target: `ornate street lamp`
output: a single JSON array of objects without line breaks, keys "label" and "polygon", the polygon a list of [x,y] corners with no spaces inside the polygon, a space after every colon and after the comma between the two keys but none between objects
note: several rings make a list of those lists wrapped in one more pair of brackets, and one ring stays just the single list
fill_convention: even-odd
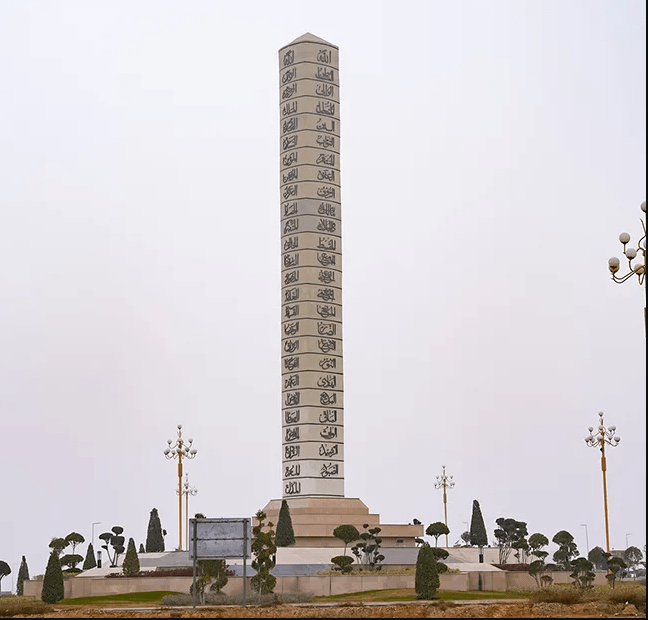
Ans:
[{"label": "ornate street lamp", "polygon": [[[646,287],[646,229],[645,216],[644,214],[644,219],[640,220],[643,230],[643,236],[639,239],[636,249],[632,247],[626,247],[630,241],[630,235],[624,232],[619,235],[619,240],[623,247],[623,253],[628,260],[629,272],[621,276],[616,275],[620,268],[620,262],[618,258],[614,257],[610,258],[608,262],[608,267],[612,275],[613,282],[622,283],[628,280],[633,276],[637,276],[639,284]],[[641,257],[639,257],[639,261],[633,264],[633,262],[639,254],[643,255],[643,265],[641,262]],[[646,201],[641,203],[641,209],[645,214],[646,210]],[[646,307],[644,307],[644,323],[646,331]]]},{"label": "ornate street lamp", "polygon": [[608,431],[604,425],[604,413],[599,411],[599,426],[596,434],[593,434],[594,428],[589,426],[590,435],[584,439],[589,447],[598,447],[601,453],[601,465],[603,480],[604,510],[605,520],[606,546],[607,554],[611,553],[609,535],[608,503],[607,498],[606,469],[605,444],[615,447],[619,444],[621,439],[615,434],[616,430],[616,426],[610,426]]},{"label": "ornate street lamp", "polygon": [[[182,492],[185,496],[185,529],[187,546],[189,549],[189,496],[195,496],[198,492],[197,488],[190,486],[188,480],[188,473],[185,473],[185,481],[182,487]],[[176,494],[179,494],[179,490],[176,490]]]},{"label": "ornate street lamp", "polygon": [[[453,488],[455,485],[452,475],[448,476],[446,474],[446,467],[444,464],[442,467],[442,476],[436,476],[437,481],[434,485],[436,489],[442,488],[443,490],[444,515],[446,528],[448,527],[447,508],[447,497],[446,488]],[[446,534],[446,547],[450,546],[449,545],[448,540],[448,534]]]},{"label": "ornate street lamp", "polygon": [[168,447],[164,452],[165,457],[170,460],[178,458],[178,485],[179,507],[179,542],[178,551],[183,549],[182,541],[182,474],[183,476],[182,461],[183,458],[192,459],[197,455],[197,450],[191,448],[194,439],[183,440],[182,435],[182,424],[177,426],[178,431],[175,443],[171,439],[167,440]]}]

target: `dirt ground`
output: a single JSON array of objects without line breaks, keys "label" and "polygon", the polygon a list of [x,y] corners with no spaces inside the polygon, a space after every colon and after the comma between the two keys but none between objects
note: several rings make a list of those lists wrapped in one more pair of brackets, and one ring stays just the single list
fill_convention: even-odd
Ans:
[{"label": "dirt ground", "polygon": [[638,617],[645,618],[646,614],[630,604],[616,604],[590,603],[570,605],[553,603],[503,602],[465,604],[416,602],[397,604],[363,604],[357,603],[329,605],[301,604],[285,604],[253,607],[213,606],[194,609],[165,607],[151,608],[140,607],[120,608],[68,606],[56,608],[54,612],[42,615],[18,616],[13,617],[48,618],[257,618],[434,618],[438,617],[457,618],[630,618]]}]

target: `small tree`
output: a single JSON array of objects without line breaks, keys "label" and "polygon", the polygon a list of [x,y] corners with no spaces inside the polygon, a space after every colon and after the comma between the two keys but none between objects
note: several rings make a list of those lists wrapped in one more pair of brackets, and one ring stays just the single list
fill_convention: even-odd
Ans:
[{"label": "small tree", "polygon": [[255,557],[252,562],[252,568],[258,572],[252,577],[251,582],[252,587],[256,589],[259,594],[265,594],[272,593],[276,584],[276,577],[269,572],[274,565],[273,558],[277,548],[274,539],[273,523],[269,521],[266,532],[264,530],[265,526],[266,513],[262,510],[258,510],[255,516],[258,523],[252,529],[252,535],[251,550]]},{"label": "small tree", "polygon": [[540,533],[535,533],[530,536],[528,541],[530,550],[530,554],[536,557],[544,563],[544,559],[548,556],[548,552],[542,549],[550,543],[547,537]]},{"label": "small tree", "polygon": [[369,524],[362,524],[365,531],[359,534],[359,541],[352,548],[352,552],[360,563],[368,565],[373,569],[380,570],[381,566],[380,563],[386,558],[380,551],[382,539],[376,535],[382,530],[377,526],[369,529]]},{"label": "small tree", "polygon": [[335,571],[341,571],[344,575],[352,572],[352,565],[354,561],[354,557],[343,555],[341,556],[334,556],[330,561],[335,565],[331,568]]},{"label": "small tree", "polygon": [[560,566],[562,570],[569,570],[572,566],[572,560],[580,555],[573,537],[568,531],[562,530],[555,535],[552,540],[559,548],[553,555],[553,560]]},{"label": "small tree", "polygon": [[287,547],[295,544],[295,537],[290,512],[288,502],[283,498],[279,513],[276,534],[276,543],[277,547]]},{"label": "small tree", "polygon": [[344,551],[344,556],[346,556],[347,545],[360,539],[360,534],[358,530],[355,526],[349,524],[345,524],[337,527],[333,530],[333,536],[341,540],[345,544]]},{"label": "small tree", "polygon": [[470,541],[470,531],[465,531],[461,534],[460,538],[461,542],[464,542],[462,546],[466,547],[470,547],[471,546]]},{"label": "small tree", "polygon": [[160,519],[156,508],[152,508],[150,515],[147,532],[146,547],[146,552],[161,552],[165,551],[164,537]]},{"label": "small tree", "polygon": [[[118,562],[118,557],[125,551],[124,542],[125,538],[121,535],[124,529],[120,526],[115,526],[110,530],[112,531],[103,533],[98,537],[106,543],[101,547],[106,550],[111,567],[116,567]],[[112,558],[110,551],[110,545],[113,550]]]},{"label": "small tree", "polygon": [[[198,572],[199,576],[196,580],[196,593],[202,606],[205,602],[205,597],[207,586],[210,585],[209,590],[219,594],[228,581],[229,576],[233,576],[233,571],[229,570],[225,560],[220,559],[216,560],[202,560],[198,562]],[[193,594],[194,588],[193,583],[190,587],[190,594]],[[195,517],[198,518],[206,518],[204,517]]]},{"label": "small tree", "polygon": [[590,550],[588,554],[588,560],[593,563],[594,567],[598,570],[607,570],[607,555],[604,549],[599,546],[596,546]]},{"label": "small tree", "polygon": [[51,539],[49,544],[49,548],[56,552],[59,558],[64,549],[69,546],[70,543],[64,538],[59,538],[55,537]]},{"label": "small tree", "polygon": [[83,570],[88,570],[96,567],[97,565],[95,554],[92,542],[90,542],[87,551],[83,566],[82,567]]},{"label": "small tree", "polygon": [[437,598],[437,593],[440,583],[439,577],[437,571],[437,562],[429,543],[424,543],[419,549],[417,557],[415,580],[415,590],[417,599],[430,600]]},{"label": "small tree", "polygon": [[81,569],[78,569],[76,566],[84,560],[83,556],[76,554],[64,554],[60,559],[60,564],[67,567],[65,571],[66,573],[75,574],[81,572]]},{"label": "small tree", "polygon": [[43,582],[41,598],[45,603],[56,603],[64,598],[64,590],[63,575],[59,558],[57,551],[53,550],[50,555],[46,569]]},{"label": "small tree", "polygon": [[635,546],[630,546],[625,550],[623,558],[629,568],[633,568],[641,563],[643,559],[643,554],[641,550]]},{"label": "small tree", "polygon": [[140,570],[140,564],[136,548],[134,539],[131,537],[128,542],[126,553],[123,563],[122,570],[123,574],[127,576],[136,576]]},{"label": "small tree", "polygon": [[431,552],[434,557],[436,561],[436,569],[438,574],[442,574],[448,571],[448,566],[442,561],[449,557],[449,552],[445,548],[431,547]]},{"label": "small tree", "polygon": [[447,535],[450,531],[448,527],[442,522],[436,522],[431,524],[426,528],[425,533],[435,539],[435,546],[438,546],[438,538],[442,535]]},{"label": "small tree", "polygon": [[574,585],[579,588],[584,590],[586,589],[590,589],[595,578],[595,574],[593,570],[594,566],[590,561],[583,557],[580,557],[573,560],[571,564],[572,571],[570,575],[574,581]]},{"label": "small tree", "polygon": [[141,543],[140,542],[138,553],[141,554],[146,552],[143,544]]},{"label": "small tree", "polygon": [[526,523],[510,518],[497,518],[496,523],[499,527],[494,530],[494,534],[496,538],[499,549],[499,564],[506,564],[514,544],[525,538],[528,534],[527,530]]},{"label": "small tree", "polygon": [[619,576],[622,572],[627,566],[623,559],[616,556],[612,556],[606,553],[607,564],[608,566],[608,571],[606,574],[606,578],[610,586],[614,589],[616,581]]},{"label": "small tree", "polygon": [[483,564],[484,558],[483,553],[483,549],[488,543],[488,539],[486,530],[480,506],[478,501],[474,499],[473,503],[470,530],[470,544],[479,547],[479,562]]},{"label": "small tree", "polygon": [[[8,563],[4,561],[0,560],[0,584],[1,584],[2,578],[11,574],[11,569]],[[1,585],[0,586],[0,592],[1,590]]]},{"label": "small tree", "polygon": [[85,542],[84,536],[76,532],[72,532],[65,537],[65,541],[70,545],[72,545],[72,554],[76,554],[76,546]]},{"label": "small tree", "polygon": [[21,563],[19,568],[16,585],[16,591],[18,596],[22,596],[24,588],[24,581],[29,579],[29,572],[25,556],[23,554]]}]

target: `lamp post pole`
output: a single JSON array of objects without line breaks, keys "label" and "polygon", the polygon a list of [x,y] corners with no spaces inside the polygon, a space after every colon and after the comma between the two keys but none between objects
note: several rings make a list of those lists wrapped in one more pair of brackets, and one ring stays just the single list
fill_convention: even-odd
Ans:
[{"label": "lamp post pole", "polygon": [[580,524],[581,526],[585,528],[586,544],[587,553],[589,556],[589,550],[588,531],[587,524]]},{"label": "lamp post pole", "polygon": [[610,544],[607,493],[606,473],[607,469],[605,453],[605,444],[615,447],[619,444],[621,439],[615,434],[616,426],[610,426],[608,431],[604,425],[604,413],[599,411],[599,426],[596,434],[593,434],[594,428],[589,426],[590,435],[584,439],[589,447],[598,447],[601,453],[601,466],[603,483],[604,508],[606,543],[606,550],[608,554],[611,553]]},{"label": "lamp post pole", "polygon": [[182,487],[182,492],[185,496],[185,528],[187,548],[189,548],[189,506],[189,495],[195,496],[198,492],[197,488],[190,486],[188,480],[188,473],[185,473],[185,481]]},{"label": "lamp post pole", "polygon": [[[637,244],[638,248],[626,247],[630,240],[630,235],[624,232],[619,235],[619,240],[623,247],[623,253],[628,260],[629,272],[622,276],[616,275],[620,268],[620,260],[616,257],[609,258],[608,265],[609,271],[611,272],[613,281],[617,283],[623,283],[636,274],[639,284],[644,286],[646,296],[646,225],[645,221],[646,203],[644,200],[640,207],[644,214],[644,219],[640,220],[643,230],[643,235],[639,240]],[[643,264],[639,262],[633,265],[632,261],[636,258],[638,253],[643,255]],[[646,305],[644,308],[644,316],[645,336],[646,334]]]},{"label": "lamp post pole", "polygon": [[94,550],[94,539],[95,541],[94,534],[94,526],[98,524],[101,524],[101,522],[93,522],[92,525],[91,530],[92,528],[92,538],[91,542],[93,546],[93,552]]},{"label": "lamp post pole", "polygon": [[[446,467],[444,464],[442,467],[442,476],[436,476],[437,481],[434,485],[436,489],[442,488],[443,490],[444,516],[446,528],[448,528],[447,509],[447,495],[446,488],[453,488],[455,484],[452,475],[448,476],[446,474]],[[446,534],[446,548],[449,545],[448,540],[448,534]]]},{"label": "lamp post pole", "polygon": [[191,459],[195,458],[198,450],[192,449],[193,439],[184,440],[182,437],[182,426],[180,423],[177,427],[177,437],[175,443],[171,439],[167,440],[168,447],[164,452],[165,457],[170,460],[178,458],[178,485],[179,507],[179,541],[178,550],[182,550],[183,546],[182,539],[182,477],[183,474],[182,463],[182,458]]},{"label": "lamp post pole", "polygon": [[629,544],[628,537],[633,534],[631,533],[626,533],[626,550],[629,546]]}]

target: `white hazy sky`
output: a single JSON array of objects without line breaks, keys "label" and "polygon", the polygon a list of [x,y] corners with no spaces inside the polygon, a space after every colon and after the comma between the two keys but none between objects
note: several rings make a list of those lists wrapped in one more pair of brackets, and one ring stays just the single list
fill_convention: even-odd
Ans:
[{"label": "white hazy sky", "polygon": [[162,456],[179,423],[199,453],[185,468],[198,492],[189,507],[213,517],[249,517],[281,493],[279,138],[278,49],[308,31],[340,47],[344,300],[346,496],[359,498],[386,523],[443,521],[442,493],[433,484],[445,465],[457,484],[447,495],[451,545],[470,521],[473,498],[479,500],[491,541],[498,516],[527,521],[529,533],[571,531],[581,551],[605,543],[600,453],[583,442],[601,409],[623,440],[607,454],[612,547],[645,546],[646,410],[644,292],[635,279],[619,287],[611,281],[606,260],[620,254],[619,233],[640,237],[640,203],[646,198],[646,4],[638,0],[313,2],[128,0],[109,2],[4,0],[0,7],[0,557],[15,571],[1,585],[9,590],[24,554],[32,575],[44,573],[50,539],[76,530],[88,538],[120,524],[126,537],[144,543],[150,510],[158,508],[170,550],[177,545],[176,465]]}]

